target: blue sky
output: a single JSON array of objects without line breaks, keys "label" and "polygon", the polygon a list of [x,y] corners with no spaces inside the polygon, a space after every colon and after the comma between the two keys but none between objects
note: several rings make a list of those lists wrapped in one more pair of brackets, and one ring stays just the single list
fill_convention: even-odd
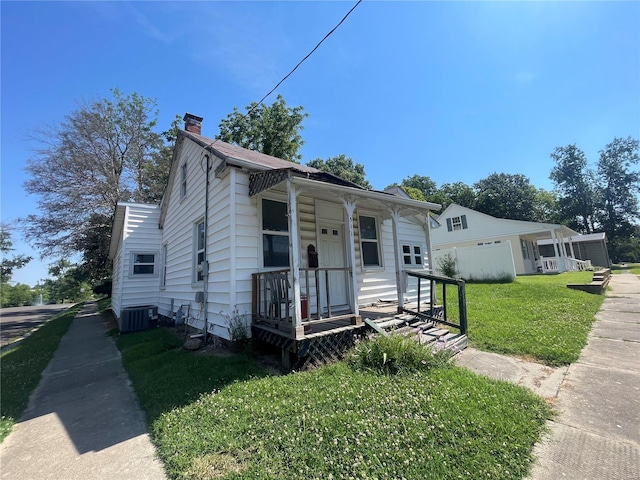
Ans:
[{"label": "blue sky", "polygon": [[[459,181],[472,184],[494,172],[522,173],[537,187],[552,189],[548,176],[553,164],[549,156],[555,147],[575,143],[595,162],[599,151],[616,136],[640,136],[640,2],[363,2],[334,34],[268,100],[280,92],[290,106],[303,105],[310,116],[304,123],[303,163],[344,153],[365,166],[368,180],[378,189],[416,173],[429,176],[438,184]],[[30,129],[60,121],[84,100],[108,97],[111,87],[158,100],[159,128],[165,129],[176,114],[190,112],[204,117],[203,134],[214,137],[222,117],[263,97],[350,9],[354,2],[1,2],[1,50],[2,222],[8,223],[37,211],[36,198],[23,192],[24,167],[35,145],[27,139]],[[32,285],[45,276],[51,258],[37,259],[15,274],[13,280]],[[14,239],[15,252],[36,255],[16,232]]]}]

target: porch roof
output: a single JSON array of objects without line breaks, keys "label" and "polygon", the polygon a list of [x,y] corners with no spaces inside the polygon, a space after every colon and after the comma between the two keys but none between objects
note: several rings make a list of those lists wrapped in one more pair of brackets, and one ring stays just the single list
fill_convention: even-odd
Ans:
[{"label": "porch roof", "polygon": [[264,191],[275,187],[290,179],[292,184],[299,187],[302,191],[313,194],[316,198],[334,201],[338,198],[349,199],[356,203],[365,201],[368,208],[386,210],[393,206],[397,207],[406,214],[414,214],[423,215],[430,211],[439,210],[441,205],[434,203],[415,200],[380,191],[364,189],[357,185],[325,172],[307,173],[300,172],[295,169],[279,169],[262,172],[255,172],[250,175],[250,196],[254,196]]}]

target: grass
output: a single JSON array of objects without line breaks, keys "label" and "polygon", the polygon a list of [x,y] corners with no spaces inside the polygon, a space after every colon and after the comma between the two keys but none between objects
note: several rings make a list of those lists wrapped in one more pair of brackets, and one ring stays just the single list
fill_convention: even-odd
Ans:
[{"label": "grass", "polygon": [[640,276],[640,263],[631,263],[629,264],[625,264],[625,266],[615,264],[611,268],[612,274],[627,273],[631,273]]},{"label": "grass", "polygon": [[109,307],[110,309],[111,301],[111,297],[105,297],[98,300],[97,301],[98,308],[98,312],[101,313],[105,312]]},{"label": "grass", "polygon": [[167,329],[159,328],[140,332],[131,333],[117,337],[117,346],[122,351],[123,364],[134,383],[135,390],[151,425],[163,413],[196,401],[201,395],[224,387],[233,382],[266,375],[260,366],[250,358],[241,354],[226,356],[195,354],[182,349],[183,340]]},{"label": "grass", "polygon": [[79,304],[60,314],[27,337],[14,347],[0,355],[0,442],[8,436],[16,422],[27,408],[30,394],[37,386],[44,370],[57,348],[61,338],[67,331],[72,321],[82,304]]},{"label": "grass", "polygon": [[180,343],[168,330],[155,330],[118,337],[124,361],[141,403],[147,412],[152,435],[171,478],[195,479],[216,478],[232,479],[365,478],[450,479],[465,478],[516,479],[525,477],[530,465],[532,448],[551,412],[543,401],[523,388],[477,376],[463,369],[450,366],[431,368],[398,375],[389,375],[353,369],[345,362],[306,372],[283,376],[268,376],[251,360],[244,355],[212,356],[188,352],[175,348]]},{"label": "grass", "polygon": [[[593,272],[569,272],[556,275],[521,276],[509,284],[466,284],[467,309],[470,344],[477,349],[529,358],[551,366],[565,365],[576,361],[586,343],[587,337],[604,297],[566,288],[567,283],[589,283]],[[452,305],[451,314],[457,319],[456,305]],[[455,300],[455,288],[446,296]]]}]

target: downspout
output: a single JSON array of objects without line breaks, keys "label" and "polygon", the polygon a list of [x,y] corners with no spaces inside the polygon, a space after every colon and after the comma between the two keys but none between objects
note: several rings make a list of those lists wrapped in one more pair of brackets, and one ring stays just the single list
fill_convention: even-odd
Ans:
[{"label": "downspout", "polygon": [[205,154],[206,162],[205,199],[204,224],[204,259],[202,267],[203,285],[203,310],[204,316],[203,337],[203,341],[206,345],[208,330],[208,285],[209,281],[208,254],[208,219],[209,201],[210,165],[210,158],[209,154]]}]

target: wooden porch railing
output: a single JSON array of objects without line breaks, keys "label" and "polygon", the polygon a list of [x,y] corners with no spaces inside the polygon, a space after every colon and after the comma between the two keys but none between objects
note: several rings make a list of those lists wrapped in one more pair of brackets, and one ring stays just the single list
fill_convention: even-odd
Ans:
[{"label": "wooden porch railing", "polygon": [[[293,297],[291,286],[289,268],[275,271],[261,272],[252,274],[252,319],[254,323],[264,322],[279,327],[291,328],[293,324]],[[350,283],[346,281],[350,268],[332,267],[325,268],[300,268],[301,305],[302,325],[327,322],[352,317],[354,313],[341,311],[336,316],[332,310],[332,302],[330,290],[330,280],[332,272],[343,272],[347,289]]]},{"label": "wooden porch railing", "polygon": [[[584,270],[589,268],[592,266],[590,260],[581,260],[569,257],[562,257],[567,271],[571,271]],[[558,264],[558,257],[544,257],[540,256],[540,262],[542,273],[554,273],[559,271]]]},{"label": "wooden porch railing", "polygon": [[[407,270],[404,272],[407,276],[417,278],[418,282],[417,293],[417,309],[413,310],[406,308],[402,308],[405,312],[449,326],[458,329],[462,335],[466,335],[468,330],[467,312],[466,305],[466,289],[464,281],[448,277],[435,275],[424,272]],[[449,312],[446,285],[453,285],[457,287],[457,294],[459,323],[455,323],[448,315]],[[424,295],[423,282],[429,282],[429,297],[428,308],[425,310],[421,310],[421,304],[424,300]],[[436,306],[437,285],[442,284],[442,294],[441,299],[437,302],[441,305]]]}]

